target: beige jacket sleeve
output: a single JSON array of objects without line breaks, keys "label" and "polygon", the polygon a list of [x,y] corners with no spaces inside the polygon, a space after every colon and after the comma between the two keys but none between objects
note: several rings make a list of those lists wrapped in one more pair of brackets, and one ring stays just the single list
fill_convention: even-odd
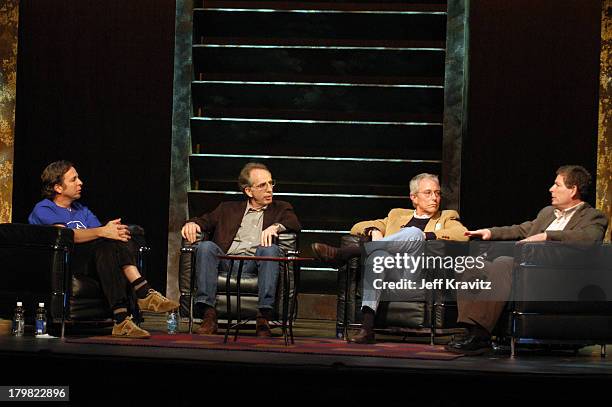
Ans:
[{"label": "beige jacket sleeve", "polygon": [[467,229],[460,221],[458,212],[454,210],[444,210],[439,221],[442,225],[442,228],[434,231],[437,239],[457,241],[468,241],[470,237],[464,236]]},{"label": "beige jacket sleeve", "polygon": [[364,236],[365,229],[373,227],[381,231],[385,235],[387,225],[388,221],[388,217],[382,219],[373,220],[367,221],[363,221],[356,224],[352,227],[350,233],[353,235]]}]

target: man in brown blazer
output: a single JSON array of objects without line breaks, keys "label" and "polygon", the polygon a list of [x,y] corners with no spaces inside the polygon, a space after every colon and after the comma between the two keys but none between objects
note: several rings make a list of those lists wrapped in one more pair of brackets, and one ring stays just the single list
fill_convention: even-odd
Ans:
[{"label": "man in brown blazer", "polygon": [[[551,205],[542,209],[534,220],[511,226],[495,227],[466,232],[469,236],[488,240],[499,240],[527,242],[552,241],[572,241],[595,242],[602,241],[609,221],[604,214],[583,201],[591,181],[591,176],[584,167],[572,165],[566,165],[557,169],[555,182],[549,190],[551,194]],[[486,300],[477,296],[467,297],[458,292],[458,323],[468,328],[468,335],[452,341],[446,346],[447,350],[457,353],[473,355],[485,353],[489,350],[491,333],[497,322],[506,302],[502,301]],[[508,298],[510,294],[513,262],[513,257],[502,256],[491,262],[485,262],[485,267],[477,277],[487,279],[495,290],[495,298]]]},{"label": "man in brown blazer", "polygon": [[[371,237],[372,241],[405,242],[395,246],[394,251],[401,252],[411,251],[414,246],[413,242],[418,241],[438,239],[464,241],[469,240],[464,234],[468,231],[459,220],[459,214],[453,210],[440,210],[441,194],[439,181],[437,175],[423,173],[414,177],[410,182],[410,198],[415,209],[406,209],[398,208],[392,209],[384,219],[359,222],[352,227],[351,234],[366,237]],[[363,319],[362,328],[359,333],[351,338],[351,342],[360,343],[375,343],[374,326],[375,313],[380,297],[380,290],[371,290],[363,296],[362,307]],[[359,247],[336,248],[322,243],[313,243],[312,249],[316,257],[323,262],[338,266],[350,258],[360,255]]]},{"label": "man in brown blazer", "polygon": [[[196,306],[203,309],[203,318],[201,326],[196,332],[204,335],[217,333],[217,317],[215,309],[218,273],[228,271],[230,261],[222,261],[217,257],[224,254],[266,256],[278,257],[282,255],[280,248],[273,242],[273,238],[283,231],[299,232],[301,226],[291,205],[287,202],[273,200],[273,188],[275,184],[270,172],[265,165],[258,163],[249,163],[241,171],[238,180],[239,187],[247,199],[243,201],[222,202],[211,212],[187,221],[181,232],[182,236],[191,243],[195,242],[198,233],[204,233],[210,236],[209,240],[199,242],[196,247],[196,271],[197,291],[195,297]],[[256,335],[262,337],[271,336],[269,325],[269,321],[274,303],[280,263],[269,261],[246,261],[243,267],[243,274],[258,273],[259,294],[258,313],[256,320]]]}]

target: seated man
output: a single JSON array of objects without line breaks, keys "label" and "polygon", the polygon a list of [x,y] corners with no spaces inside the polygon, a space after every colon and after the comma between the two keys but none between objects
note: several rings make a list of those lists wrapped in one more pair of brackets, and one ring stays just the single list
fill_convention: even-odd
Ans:
[{"label": "seated man", "polygon": [[[441,194],[439,181],[436,175],[421,173],[410,180],[410,198],[415,209],[392,209],[386,218],[377,220],[359,222],[351,228],[351,234],[371,237],[373,241],[410,241],[443,239],[447,240],[466,241],[465,233],[467,229],[460,223],[458,213],[453,210],[440,210]],[[337,248],[321,243],[313,243],[312,249],[316,257],[323,262],[338,266],[352,257],[361,255],[358,247]],[[362,304],[363,322],[361,332],[351,338],[351,342],[360,343],[375,343],[374,326],[375,312],[380,298],[367,299],[364,297]]]},{"label": "seated man", "polygon": [[[535,220],[516,225],[469,231],[467,235],[485,240],[499,240],[528,242],[549,241],[574,241],[595,242],[602,241],[608,222],[604,214],[583,201],[592,178],[584,167],[573,165],[559,167],[554,183],[550,189],[552,205],[544,208],[539,212]],[[459,293],[457,298],[458,308],[458,323],[468,328],[468,335],[453,340],[445,347],[452,352],[473,355],[481,354],[489,351],[491,334],[505,306],[506,301],[485,300],[487,295],[472,297]],[[513,258],[508,256],[502,256],[491,262],[485,262],[485,266],[478,275],[472,274],[469,278],[487,278],[495,290],[495,298],[509,298],[511,289]],[[465,271],[466,277],[470,271]]]},{"label": "seated man", "polygon": [[[197,291],[195,297],[196,306],[203,312],[203,318],[200,328],[195,332],[202,335],[216,334],[217,329],[217,315],[215,310],[218,273],[227,273],[230,261],[220,261],[218,255],[283,256],[282,250],[273,241],[273,237],[284,231],[299,232],[301,226],[290,204],[286,202],[273,200],[273,188],[275,184],[270,172],[265,165],[258,163],[247,163],[241,171],[238,180],[239,187],[248,199],[242,201],[222,202],[211,212],[189,220],[183,227],[181,233],[184,238],[191,243],[197,241],[197,233],[206,233],[211,239],[199,242],[195,249]],[[258,288],[259,293],[258,312],[256,320],[256,336],[261,337],[271,337],[269,322],[275,302],[276,288],[280,266],[278,262],[270,261],[245,261],[243,267],[243,274],[259,273]],[[238,267],[238,261],[233,266]]]},{"label": "seated man", "polygon": [[150,334],[136,325],[129,314],[126,281],[129,281],[138,299],[138,305],[141,310],[161,313],[178,308],[178,303],[168,299],[153,289],[141,275],[136,265],[135,255],[138,249],[130,241],[131,237],[127,225],[121,224],[121,219],[110,220],[104,227],[95,215],[85,206],[76,201],[80,198],[83,184],[73,164],[67,161],[57,161],[48,165],[41,174],[43,200],[36,204],[28,219],[30,224],[51,225],[73,229],[76,246],[72,261],[85,264],[95,261],[95,268],[103,291],[113,312],[114,323],[112,335],[129,338],[149,338]]}]

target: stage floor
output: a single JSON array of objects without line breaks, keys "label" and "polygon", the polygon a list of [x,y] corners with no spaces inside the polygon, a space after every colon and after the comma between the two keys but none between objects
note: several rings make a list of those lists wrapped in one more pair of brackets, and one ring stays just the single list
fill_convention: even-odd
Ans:
[{"label": "stage floor", "polygon": [[[85,403],[91,394],[126,381],[145,386],[148,396],[165,399],[168,395],[163,388],[168,381],[179,387],[198,389],[198,383],[236,397],[247,394],[234,394],[234,385],[246,378],[250,385],[272,386],[275,392],[291,395],[309,389],[303,396],[308,398],[318,396],[344,400],[359,400],[364,393],[372,397],[383,391],[390,399],[404,400],[404,392],[409,391],[413,400],[451,402],[457,405],[469,404],[470,398],[464,389],[472,387],[493,395],[502,403],[520,401],[519,391],[540,391],[547,388],[554,389],[557,402],[569,401],[583,390],[590,392],[598,386],[612,384],[612,356],[600,357],[599,346],[586,347],[576,353],[564,351],[551,352],[521,351],[516,358],[510,358],[508,353],[474,357],[462,357],[455,360],[432,360],[304,354],[291,354],[272,352],[229,351],[67,343],[59,339],[40,339],[30,336],[20,337],[0,336],[0,364],[14,372],[9,382],[5,373],[0,385],[51,384],[70,385],[72,399]],[[302,337],[334,337],[335,325],[332,321],[298,320],[295,331],[297,345]],[[149,317],[142,326],[154,332],[163,332],[164,321]],[[180,404],[188,405],[197,404],[197,392],[181,392]],[[384,341],[401,341],[401,337],[379,337]],[[241,335],[252,336],[252,331],[246,330]],[[96,400],[106,399],[103,392]],[[418,340],[426,344],[429,337]],[[393,388],[397,392],[387,394]]]}]

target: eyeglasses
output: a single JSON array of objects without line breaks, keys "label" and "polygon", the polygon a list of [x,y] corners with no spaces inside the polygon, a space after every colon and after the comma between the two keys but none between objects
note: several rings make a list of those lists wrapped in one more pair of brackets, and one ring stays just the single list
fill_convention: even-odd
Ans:
[{"label": "eyeglasses", "polygon": [[417,193],[421,194],[429,198],[433,196],[434,194],[436,198],[437,198],[441,197],[441,193],[442,194],[440,190],[425,190],[427,191],[423,191],[417,192]]},{"label": "eyeglasses", "polygon": [[266,188],[269,184],[270,187],[274,187],[275,185],[275,180],[269,180],[271,181],[261,183],[259,184],[250,186],[250,188],[258,190],[262,190]]}]

